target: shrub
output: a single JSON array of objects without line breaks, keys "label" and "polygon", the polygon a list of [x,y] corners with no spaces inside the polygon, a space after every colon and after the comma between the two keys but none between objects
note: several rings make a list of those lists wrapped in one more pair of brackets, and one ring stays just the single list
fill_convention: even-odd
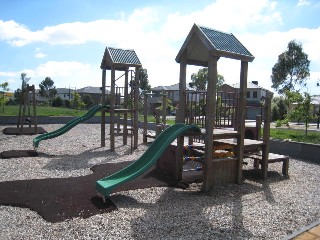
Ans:
[{"label": "shrub", "polygon": [[59,97],[54,98],[52,101],[52,106],[55,107],[59,107],[63,106],[63,99],[62,101],[61,97],[57,96]]}]

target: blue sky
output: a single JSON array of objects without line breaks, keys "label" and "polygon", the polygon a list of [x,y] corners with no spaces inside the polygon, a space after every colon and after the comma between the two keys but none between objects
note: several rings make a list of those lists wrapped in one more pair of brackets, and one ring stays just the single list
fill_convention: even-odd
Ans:
[{"label": "blue sky", "polygon": [[[143,65],[148,70],[150,86],[169,85],[177,83],[179,78],[179,65],[175,61],[175,57],[194,23],[222,31],[233,33],[256,58],[249,64],[248,81],[258,81],[260,86],[271,90],[271,70],[279,54],[286,50],[288,42],[294,39],[301,43],[311,62],[310,73],[307,88],[302,90],[315,94],[320,94],[320,87],[315,87],[320,75],[320,1],[310,0],[285,0],[279,1],[257,0],[218,0],[214,1],[166,0],[162,1],[80,0],[0,0],[0,83],[7,81],[12,91],[21,86],[20,73],[26,72],[31,79],[29,83],[37,86],[46,77],[50,77],[54,80],[56,87],[67,87],[76,88],[101,85],[101,73],[100,64],[106,46],[128,49],[134,49]],[[239,81],[240,62],[228,59],[219,59],[218,70],[225,78],[226,83],[232,84]],[[188,66],[188,77],[199,68],[192,66]]]}]

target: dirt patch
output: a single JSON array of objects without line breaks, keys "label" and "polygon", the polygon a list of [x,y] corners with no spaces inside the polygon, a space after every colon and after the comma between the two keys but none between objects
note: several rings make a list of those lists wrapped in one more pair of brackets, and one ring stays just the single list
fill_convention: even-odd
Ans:
[{"label": "dirt patch", "polygon": [[0,158],[4,159],[15,158],[30,157],[34,157],[39,156],[39,153],[37,151],[33,150],[11,150],[7,151],[4,151],[0,153]]},{"label": "dirt patch", "polygon": [[[35,135],[35,128],[33,127],[24,127],[22,130],[22,134],[20,128],[12,127],[8,127],[4,129],[3,130],[3,134],[8,135]],[[47,132],[41,127],[37,127],[37,134],[42,134]]]},{"label": "dirt patch", "polygon": [[[87,218],[94,215],[112,211],[117,209],[116,205],[111,201],[112,197],[106,200],[105,205],[97,195],[95,188],[96,181],[121,169],[132,162],[123,162],[121,163],[109,163],[92,167],[93,174],[86,176],[70,178],[59,178],[37,179],[2,182],[0,184],[0,204],[3,205],[15,206],[28,208],[35,211],[43,217],[46,221],[53,222],[59,222],[77,217]],[[117,188],[115,192],[153,187],[165,187],[180,186],[175,180],[164,174],[156,170],[150,170],[134,180],[126,183]]]}]

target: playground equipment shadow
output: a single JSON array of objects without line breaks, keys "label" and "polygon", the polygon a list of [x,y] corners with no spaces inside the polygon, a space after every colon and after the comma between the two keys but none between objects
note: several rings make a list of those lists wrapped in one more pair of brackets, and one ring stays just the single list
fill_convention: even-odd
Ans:
[{"label": "playground equipment shadow", "polygon": [[[108,199],[104,205],[102,199],[98,198],[94,187],[96,181],[106,175],[112,174],[130,164],[132,162],[121,162],[119,163],[108,163],[95,166],[91,168],[93,174],[85,176],[69,178],[59,178],[37,179],[0,182],[0,190],[2,193],[0,196],[0,205],[6,205],[23,207],[32,209],[42,216],[46,221],[53,222],[59,222],[76,217],[87,218],[94,215],[118,209],[112,200],[114,200],[121,205],[121,195],[115,195]],[[186,188],[191,183],[202,181],[201,175],[194,172],[184,172],[184,183],[179,183],[168,176],[154,169],[151,169],[139,177],[116,188],[114,192],[155,187],[171,187]],[[285,178],[276,172],[270,172],[274,181],[285,180]],[[255,179],[255,172],[250,170],[245,172],[245,177],[249,179]],[[183,191],[182,195],[206,194],[207,193]],[[267,191],[265,187],[266,198],[272,202],[272,191]],[[260,191],[260,188],[253,184],[250,188],[250,191]],[[134,205],[141,205],[137,203],[129,207],[134,207]]]},{"label": "playground equipment shadow", "polygon": [[[96,181],[104,176],[118,171],[132,162],[122,162],[120,163],[108,163],[95,166],[90,169],[94,172],[90,175],[70,178],[59,178],[37,179],[1,182],[0,187],[1,196],[0,197],[0,205],[6,205],[24,207],[29,208],[37,212],[46,220],[50,222],[58,222],[77,217],[81,217],[86,218],[100,213],[112,211],[118,208],[109,198],[104,205],[102,199],[98,198],[94,187]],[[152,187],[168,187],[177,186],[177,182],[171,178],[155,170],[151,170],[132,181],[126,183],[115,190],[115,192]]]}]

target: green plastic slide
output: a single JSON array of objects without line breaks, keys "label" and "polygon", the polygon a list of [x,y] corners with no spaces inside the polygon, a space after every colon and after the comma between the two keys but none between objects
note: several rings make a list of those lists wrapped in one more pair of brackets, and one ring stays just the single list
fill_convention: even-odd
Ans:
[{"label": "green plastic slide", "polygon": [[178,136],[188,132],[200,133],[200,129],[196,126],[192,125],[178,124],[169,127],[162,132],[154,141],[142,156],[137,160],[125,168],[111,175],[97,181],[96,184],[96,189],[99,195],[101,194],[104,198],[110,195],[113,190],[119,185],[134,179],[146,171],[156,162],[166,149]]},{"label": "green plastic slide", "polygon": [[65,133],[71,129],[78,124],[87,120],[92,117],[99,111],[104,108],[102,105],[97,105],[93,107],[84,115],[79,117],[78,117],[70,121],[65,125],[58,129],[54,131],[43,134],[38,136],[33,139],[33,145],[36,149],[39,145],[40,141],[49,139],[54,138],[61,135]]}]

